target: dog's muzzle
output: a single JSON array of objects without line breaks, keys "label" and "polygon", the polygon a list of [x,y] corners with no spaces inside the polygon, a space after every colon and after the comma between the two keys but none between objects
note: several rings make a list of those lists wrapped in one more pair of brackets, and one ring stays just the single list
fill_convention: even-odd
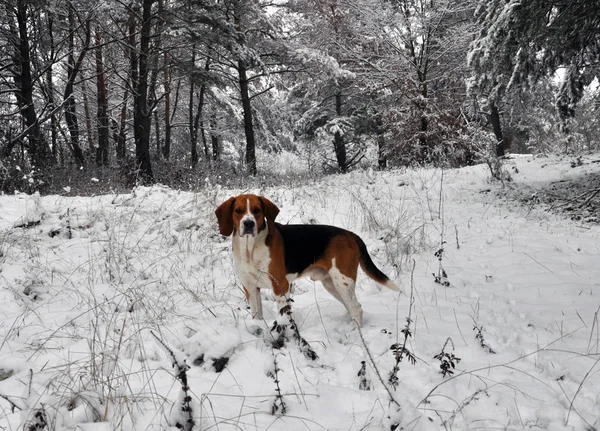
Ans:
[{"label": "dog's muzzle", "polygon": [[242,232],[242,236],[247,235],[254,235],[255,223],[254,221],[250,219],[247,219],[242,222],[243,227]]}]

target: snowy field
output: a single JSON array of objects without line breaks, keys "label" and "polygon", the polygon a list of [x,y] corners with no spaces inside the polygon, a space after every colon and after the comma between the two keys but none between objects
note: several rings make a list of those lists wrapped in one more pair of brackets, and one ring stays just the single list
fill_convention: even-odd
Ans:
[{"label": "snowy field", "polygon": [[[91,197],[0,195],[0,429],[161,430],[191,425],[198,430],[595,430],[600,428],[600,226],[549,211],[546,204],[524,199],[540,188],[585,172],[600,172],[600,164],[585,156],[576,168],[569,158],[517,158],[506,163],[514,181],[506,185],[489,182],[489,169],[483,165],[455,170],[425,169],[385,172],[361,172],[332,176],[298,186],[248,190],[268,197],[280,207],[279,222],[332,224],[355,231],[364,239],[376,264],[405,289],[401,296],[359,275],[357,295],[364,309],[364,327],[358,332],[343,307],[318,284],[304,280],[294,284],[294,315],[302,334],[319,356],[314,361],[304,356],[294,339],[278,350],[272,347],[271,327],[276,307],[271,293],[263,292],[265,322],[253,322],[231,265],[230,240],[218,234],[214,210],[225,199],[242,191],[210,186],[191,194],[162,187],[138,188],[132,194]],[[398,365],[396,390],[388,381],[396,360],[391,345],[404,354]],[[188,391],[184,391],[173,360],[190,365],[186,373]]]}]

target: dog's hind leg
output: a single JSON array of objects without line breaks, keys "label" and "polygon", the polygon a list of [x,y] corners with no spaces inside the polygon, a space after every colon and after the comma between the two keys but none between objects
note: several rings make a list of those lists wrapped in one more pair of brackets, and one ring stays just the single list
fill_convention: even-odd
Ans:
[{"label": "dog's hind leg", "polygon": [[[344,275],[334,267],[330,272],[330,279],[336,293],[329,292],[344,305],[353,320],[357,323],[359,327],[362,327],[363,317],[363,313],[362,308],[356,297],[355,288],[355,281],[351,278]],[[329,290],[326,285],[326,289]]]},{"label": "dog's hind leg", "polygon": [[336,299],[345,306],[344,302],[342,298],[339,294],[337,290],[331,277],[327,276],[327,277],[321,280],[321,282],[326,290]]},{"label": "dog's hind leg", "polygon": [[360,327],[362,327],[363,319],[363,311],[360,303],[358,302],[355,291],[355,281],[350,281],[348,286],[344,285],[340,288],[342,289],[338,288],[338,292],[342,299],[342,301],[349,313],[352,318],[357,324]]}]

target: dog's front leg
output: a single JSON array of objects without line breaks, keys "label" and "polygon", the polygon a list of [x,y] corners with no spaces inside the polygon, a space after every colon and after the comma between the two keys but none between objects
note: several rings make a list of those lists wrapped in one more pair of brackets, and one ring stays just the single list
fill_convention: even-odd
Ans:
[{"label": "dog's front leg", "polygon": [[263,318],[262,299],[261,301],[260,289],[257,287],[244,287],[247,299],[250,306],[251,311],[251,315],[253,319],[262,320]]},{"label": "dog's front leg", "polygon": [[282,316],[286,314],[291,311],[291,302],[289,292],[289,283],[285,277],[273,277],[273,275],[271,280],[273,292],[277,303],[279,314]]}]

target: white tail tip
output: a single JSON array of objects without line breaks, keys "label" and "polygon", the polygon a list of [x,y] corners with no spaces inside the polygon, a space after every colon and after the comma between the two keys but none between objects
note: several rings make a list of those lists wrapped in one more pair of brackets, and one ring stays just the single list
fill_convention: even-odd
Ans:
[{"label": "white tail tip", "polygon": [[388,280],[385,284],[385,286],[392,290],[396,291],[401,292],[402,290],[397,284],[390,280]]}]

